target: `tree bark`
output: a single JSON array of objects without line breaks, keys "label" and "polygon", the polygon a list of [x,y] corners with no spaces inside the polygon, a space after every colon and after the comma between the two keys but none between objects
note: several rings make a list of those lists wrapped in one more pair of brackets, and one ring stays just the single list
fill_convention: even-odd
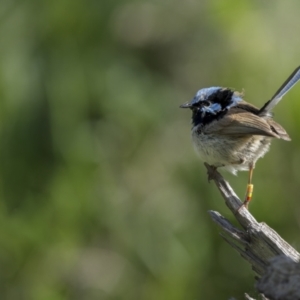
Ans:
[{"label": "tree bark", "polygon": [[245,259],[251,264],[253,270],[257,276],[256,289],[271,300],[290,300],[300,299],[300,266],[298,262],[300,259],[300,254],[271,228],[266,223],[258,223],[253,216],[238,197],[228,183],[214,168],[205,163],[208,173],[209,179],[214,181],[224,199],[227,206],[231,211],[238,222],[241,226],[241,230],[237,228],[218,212],[214,211],[209,211],[213,221],[221,228],[221,235],[227,243],[233,247]]}]

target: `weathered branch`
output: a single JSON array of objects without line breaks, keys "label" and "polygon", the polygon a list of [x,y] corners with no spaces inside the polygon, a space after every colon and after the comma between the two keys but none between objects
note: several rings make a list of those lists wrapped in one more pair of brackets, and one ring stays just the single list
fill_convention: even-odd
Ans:
[{"label": "weathered branch", "polygon": [[[235,227],[225,218],[220,213],[213,211],[209,212],[214,222],[218,224],[222,230],[221,235],[233,248],[239,252],[241,256],[247,260],[251,264],[252,268],[259,278],[257,285],[258,291],[264,294],[271,299],[296,299],[300,299],[300,271],[298,273],[294,270],[300,270],[300,265],[297,263],[300,259],[300,254],[265,223],[258,223],[249,211],[243,206],[241,201],[234,192],[228,183],[216,170],[205,163],[208,173],[210,179],[214,181],[224,199],[226,204],[233,214],[240,225],[241,229]],[[281,287],[280,292],[285,291],[285,295],[279,294],[278,288],[279,284]],[[282,259],[288,259],[288,263],[282,263]],[[295,294],[295,286],[298,285],[297,290],[299,294]],[[274,271],[280,274],[274,276]],[[292,294],[294,298],[288,296]],[[290,287],[291,291],[288,286],[292,282]]]}]

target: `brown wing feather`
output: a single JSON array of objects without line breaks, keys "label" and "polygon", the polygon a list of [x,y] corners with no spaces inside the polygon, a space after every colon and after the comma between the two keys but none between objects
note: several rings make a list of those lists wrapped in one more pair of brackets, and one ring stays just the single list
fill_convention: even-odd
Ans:
[{"label": "brown wing feather", "polygon": [[273,131],[280,136],[281,139],[285,140],[290,141],[291,139],[288,134],[283,127],[276,122],[272,119],[268,119],[268,122],[272,130]]},{"label": "brown wing feather", "polygon": [[232,108],[223,118],[217,121],[210,124],[205,130],[206,133],[217,133],[227,135],[243,136],[244,135],[259,135],[272,137],[277,138],[282,138],[288,140],[289,136],[282,127],[270,118],[266,119],[258,116],[250,112],[247,112],[244,110],[236,108]]}]

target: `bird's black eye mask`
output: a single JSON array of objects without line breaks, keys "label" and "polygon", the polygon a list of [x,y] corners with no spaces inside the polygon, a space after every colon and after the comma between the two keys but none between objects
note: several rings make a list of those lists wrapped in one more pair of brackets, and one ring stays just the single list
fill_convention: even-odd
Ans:
[{"label": "bird's black eye mask", "polygon": [[199,90],[196,94],[192,101],[187,106],[192,109],[193,113],[192,121],[194,125],[203,124],[207,124],[214,120],[219,119],[232,107],[237,105],[242,99],[239,95],[234,93],[234,91],[226,88],[214,87]]}]

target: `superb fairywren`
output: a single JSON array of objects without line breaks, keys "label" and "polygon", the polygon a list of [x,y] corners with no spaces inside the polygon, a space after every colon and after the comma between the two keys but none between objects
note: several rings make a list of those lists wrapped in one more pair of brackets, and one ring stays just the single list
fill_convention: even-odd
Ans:
[{"label": "superb fairywren", "polygon": [[274,107],[282,98],[297,82],[300,78],[300,67],[298,67],[288,78],[269,101],[260,109],[243,100],[243,94],[237,92],[228,88],[216,87],[204,88],[199,90],[191,101],[180,106],[182,108],[190,108],[192,111],[192,139],[195,149],[199,154],[201,159],[215,168],[220,168],[225,169],[236,175],[236,171],[249,170],[249,174],[246,197],[244,204],[246,208],[252,197],[253,186],[252,183],[252,176],[256,161],[263,156],[269,149],[272,137],[288,141],[291,139],[283,127],[273,120],[271,111]]}]

